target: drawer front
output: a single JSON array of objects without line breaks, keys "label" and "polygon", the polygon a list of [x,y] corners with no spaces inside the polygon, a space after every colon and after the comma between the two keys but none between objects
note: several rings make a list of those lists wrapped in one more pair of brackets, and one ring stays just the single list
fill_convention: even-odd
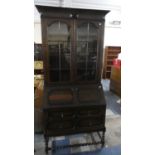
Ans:
[{"label": "drawer front", "polygon": [[46,122],[44,127],[45,131],[53,135],[60,135],[72,133],[85,132],[97,129],[95,130],[103,129],[105,125],[105,108],[96,109],[80,110],[75,109],[71,111],[52,111],[48,111],[48,114],[45,120],[44,121]]}]

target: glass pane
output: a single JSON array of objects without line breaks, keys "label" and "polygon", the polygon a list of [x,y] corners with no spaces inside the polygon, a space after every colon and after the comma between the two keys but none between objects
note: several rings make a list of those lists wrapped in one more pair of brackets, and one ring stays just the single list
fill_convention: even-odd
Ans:
[{"label": "glass pane", "polygon": [[77,55],[81,55],[85,56],[86,55],[87,47],[87,41],[78,41],[77,44]]},{"label": "glass pane", "polygon": [[78,67],[77,72],[78,75],[77,80],[81,80],[82,81],[86,80],[86,73],[84,69],[79,69]]},{"label": "glass pane", "polygon": [[50,75],[49,74],[50,80],[51,81],[59,81],[59,71],[57,70],[53,71],[50,71],[49,73]]},{"label": "glass pane", "polygon": [[95,57],[97,54],[97,40],[93,40],[95,41],[89,41],[88,44],[88,52],[93,54]]},{"label": "glass pane", "polygon": [[94,24],[90,23],[85,23],[81,25],[77,28],[77,50],[77,80],[95,80],[96,73],[96,69],[97,51],[97,37],[98,33],[97,28]]},{"label": "glass pane", "polygon": [[[57,81],[69,81],[70,79],[70,50],[71,46],[70,35],[70,26],[67,25],[67,24],[60,21],[59,21],[50,25],[47,30],[48,34],[48,38],[49,56],[49,68],[53,74],[53,70],[56,75],[54,75],[50,73],[50,80],[54,82]],[[63,70],[65,69],[66,71]]]},{"label": "glass pane", "polygon": [[70,42],[63,42],[62,46],[60,46],[61,54],[61,68],[64,69],[68,69],[69,71],[70,67],[70,46],[71,48]]},{"label": "glass pane", "polygon": [[84,24],[78,27],[77,32],[77,41],[87,41],[88,37],[88,25],[89,24],[85,23]]},{"label": "glass pane", "polygon": [[87,80],[94,80],[96,75],[96,70],[90,69],[88,69],[87,72]]},{"label": "glass pane", "polygon": [[70,40],[69,31],[70,27],[65,23],[59,21],[57,22],[56,22],[52,24],[48,27],[48,42],[59,41],[68,41]]},{"label": "glass pane", "polygon": [[88,29],[89,33],[89,41],[93,41],[91,42],[96,41],[97,41],[97,29],[95,25],[91,23],[88,23],[88,27],[89,31]]},{"label": "glass pane", "polygon": [[51,69],[51,65],[53,69],[59,69],[59,43],[57,42],[52,42],[49,46],[49,64]]},{"label": "glass pane", "polygon": [[61,73],[61,80],[64,81],[68,81],[69,78],[70,80],[70,70],[62,70]]}]

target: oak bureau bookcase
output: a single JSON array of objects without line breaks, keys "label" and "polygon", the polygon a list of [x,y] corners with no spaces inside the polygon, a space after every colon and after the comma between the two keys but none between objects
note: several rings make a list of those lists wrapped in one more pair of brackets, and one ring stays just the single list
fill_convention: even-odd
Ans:
[{"label": "oak bureau bookcase", "polygon": [[105,15],[110,11],[102,10],[76,9],[70,8],[66,8],[42,6],[36,5],[36,7],[41,15],[42,34],[42,38],[44,61],[44,90],[43,113],[44,118],[43,120],[44,124],[45,150],[47,154],[49,149],[51,149],[48,145],[49,137],[69,135],[69,134],[86,133],[97,132],[101,131],[103,135],[99,135],[101,139],[100,143],[104,144],[105,122],[105,118],[106,104],[102,87],[101,82],[103,53],[104,31]]}]

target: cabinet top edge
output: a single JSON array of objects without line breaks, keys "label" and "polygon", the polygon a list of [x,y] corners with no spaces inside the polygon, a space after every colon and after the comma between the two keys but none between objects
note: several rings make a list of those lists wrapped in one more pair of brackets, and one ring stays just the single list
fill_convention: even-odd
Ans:
[{"label": "cabinet top edge", "polygon": [[39,12],[39,13],[43,14],[41,13],[53,12],[57,12],[61,11],[64,12],[62,11],[69,12],[75,12],[79,13],[79,12],[83,13],[88,12],[97,14],[101,15],[105,15],[104,16],[111,11],[109,10],[102,10],[90,9],[76,8],[59,7],[50,6],[36,5],[35,5],[37,9]]}]

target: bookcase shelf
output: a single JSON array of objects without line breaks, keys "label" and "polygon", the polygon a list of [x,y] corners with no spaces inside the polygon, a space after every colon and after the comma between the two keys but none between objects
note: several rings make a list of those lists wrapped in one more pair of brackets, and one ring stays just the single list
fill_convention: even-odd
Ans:
[{"label": "bookcase shelf", "polygon": [[111,69],[113,60],[117,58],[118,58],[118,54],[121,53],[121,47],[119,46],[106,46],[105,48],[104,61],[103,76],[104,79],[110,79],[111,73]]}]

